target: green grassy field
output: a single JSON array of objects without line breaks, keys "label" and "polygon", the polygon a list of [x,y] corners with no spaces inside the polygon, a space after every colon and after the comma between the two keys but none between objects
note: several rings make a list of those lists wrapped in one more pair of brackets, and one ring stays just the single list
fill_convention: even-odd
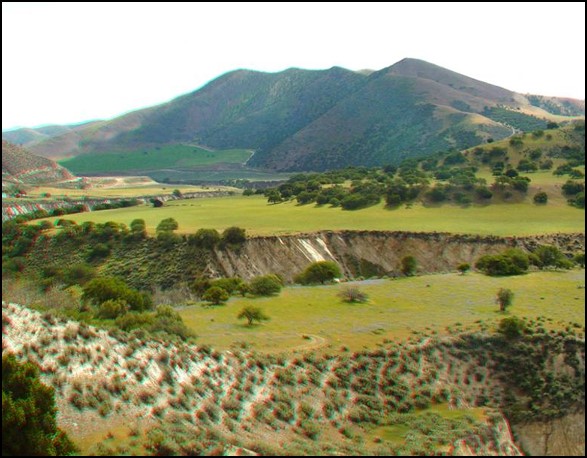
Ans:
[{"label": "green grassy field", "polygon": [[251,155],[251,151],[239,149],[212,151],[195,146],[183,145],[170,145],[165,147],[148,148],[127,152],[115,152],[86,155],[82,155],[60,161],[59,163],[77,175],[87,174],[144,171],[168,168],[179,168],[183,169],[195,167],[207,166],[220,163],[228,163],[243,164]]},{"label": "green grassy field", "polygon": [[[510,314],[523,317],[535,318],[542,315],[551,318],[553,326],[560,322],[576,322],[584,326],[585,289],[578,289],[585,284],[585,270],[575,270],[563,272],[537,272],[517,277],[495,278],[473,273],[463,276],[456,274],[431,275],[395,280],[374,280],[356,283],[371,298],[367,304],[345,304],[336,295],[345,284],[308,287],[286,287],[279,296],[268,298],[232,298],[226,305],[213,307],[197,305],[179,311],[185,322],[198,336],[198,342],[219,349],[226,349],[243,342],[255,350],[272,352],[324,348],[337,352],[343,345],[352,350],[373,348],[384,339],[403,339],[418,331],[436,331],[447,334],[447,326],[457,327],[459,322],[464,327],[473,325],[480,320],[491,326],[503,317],[494,301],[497,290],[502,287],[514,290],[515,298]],[[236,319],[237,313],[246,305],[260,306],[272,321],[250,327]]]},{"label": "green grassy field", "polygon": [[323,230],[386,230],[431,231],[509,236],[562,232],[584,232],[584,211],[568,206],[566,202],[550,203],[544,206],[537,206],[527,202],[488,205],[484,207],[476,206],[465,208],[449,205],[426,208],[418,204],[393,210],[384,209],[383,204],[356,211],[345,211],[339,208],[317,207],[313,204],[300,206],[293,201],[270,206],[262,196],[231,196],[229,197],[174,201],[161,208],[144,206],[71,215],[67,217],[79,223],[90,220],[99,223],[114,221],[129,224],[134,218],[144,218],[151,235],[161,219],[172,217],[179,222],[179,233],[192,233],[201,228],[215,228],[219,230],[235,225],[245,228],[249,234],[263,235],[299,233]]}]

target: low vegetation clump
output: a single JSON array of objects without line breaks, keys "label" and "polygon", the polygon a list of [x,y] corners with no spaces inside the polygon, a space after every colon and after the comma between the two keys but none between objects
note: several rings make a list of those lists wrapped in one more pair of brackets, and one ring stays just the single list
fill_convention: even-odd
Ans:
[{"label": "low vegetation clump", "polygon": [[530,260],[528,255],[520,249],[509,249],[498,255],[486,255],[479,258],[475,265],[475,267],[487,275],[494,276],[503,276],[520,275],[526,273],[530,265]]},{"label": "low vegetation clump", "polygon": [[260,276],[253,278],[250,282],[248,287],[248,291],[253,295],[258,296],[273,296],[279,294],[283,286],[283,282],[278,276],[273,274],[268,275]]},{"label": "low vegetation clump", "polygon": [[368,295],[356,287],[350,286],[343,289],[338,293],[338,297],[344,302],[351,303],[366,303],[368,300]]},{"label": "low vegetation clump", "polygon": [[417,261],[415,257],[413,256],[407,256],[401,259],[401,272],[406,276],[414,276],[417,272]]},{"label": "low vegetation clump", "polygon": [[334,281],[336,279],[341,277],[342,273],[338,264],[332,261],[319,261],[309,265],[305,270],[295,277],[295,282],[306,285],[309,284],[323,284]]},{"label": "low vegetation clump", "polygon": [[229,293],[226,290],[219,286],[212,286],[203,294],[202,299],[214,305],[219,305],[227,301],[230,297]]}]

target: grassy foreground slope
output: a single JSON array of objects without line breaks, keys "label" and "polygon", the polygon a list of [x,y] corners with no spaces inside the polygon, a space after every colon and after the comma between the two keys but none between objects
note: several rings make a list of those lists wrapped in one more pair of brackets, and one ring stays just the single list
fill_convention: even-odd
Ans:
[{"label": "grassy foreground slope", "polygon": [[[548,323],[561,327],[560,322],[573,322],[585,327],[585,290],[577,288],[584,284],[586,272],[574,270],[566,272],[536,272],[524,276],[495,278],[477,274],[460,275],[456,274],[431,275],[395,280],[376,280],[354,283],[371,298],[367,304],[346,304],[336,294],[348,285],[341,285],[285,288],[278,297],[262,298],[233,298],[225,306],[213,307],[191,306],[180,311],[183,320],[198,336],[199,344],[208,344],[217,349],[225,349],[244,343],[255,350],[272,352],[326,348],[336,351],[345,346],[354,351],[374,348],[385,339],[398,340],[408,338],[412,332],[436,331],[443,334],[457,323],[467,327],[481,320],[491,328],[504,317],[494,302],[496,290],[503,287],[513,289],[515,296],[514,304],[507,316],[512,315],[534,319],[544,315]],[[250,327],[236,319],[236,314],[245,306],[260,306],[272,320],[262,325]]]},{"label": "grassy foreground slope", "polygon": [[174,201],[161,208],[137,207],[71,215],[66,218],[77,222],[92,221],[99,223],[114,221],[129,225],[132,220],[142,217],[146,222],[148,231],[153,234],[157,225],[162,219],[172,217],[179,222],[178,233],[193,233],[200,228],[215,228],[219,230],[235,225],[246,229],[249,234],[264,235],[300,233],[322,230],[384,230],[431,231],[509,236],[526,235],[560,232],[584,232],[584,212],[567,205],[563,198],[553,199],[545,206],[538,206],[528,202],[473,206],[466,208],[449,205],[428,208],[418,204],[393,210],[384,209],[383,204],[356,211],[344,211],[339,208],[319,207],[312,205],[301,206],[292,201],[275,205],[268,204],[263,196],[232,196],[219,198]]}]

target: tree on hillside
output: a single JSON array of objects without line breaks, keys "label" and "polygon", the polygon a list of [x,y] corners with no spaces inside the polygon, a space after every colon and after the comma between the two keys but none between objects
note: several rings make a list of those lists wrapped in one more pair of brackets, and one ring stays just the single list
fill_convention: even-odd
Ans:
[{"label": "tree on hillside", "polygon": [[219,305],[227,301],[230,297],[228,293],[223,288],[216,286],[211,287],[203,294],[202,299],[215,305]]},{"label": "tree on hillside", "polygon": [[56,411],[53,388],[45,385],[40,382],[38,370],[32,363],[19,363],[12,354],[3,354],[2,359],[2,456],[57,456],[70,455],[76,452],[76,448],[64,432],[57,427],[56,420]]},{"label": "tree on hillside", "polygon": [[246,306],[239,313],[237,317],[239,319],[247,318],[248,323],[247,323],[250,327],[255,320],[260,323],[262,321],[268,321],[269,317],[258,307]]},{"label": "tree on hillside", "polygon": [[173,196],[177,198],[181,198],[183,195],[179,189],[174,189],[172,193]]},{"label": "tree on hillside", "polygon": [[500,307],[500,312],[505,312],[507,308],[511,306],[513,302],[514,294],[512,290],[505,288],[500,288],[497,293],[496,298],[496,303],[498,303]]},{"label": "tree on hillside", "polygon": [[309,265],[303,272],[296,276],[295,281],[302,284],[314,284],[319,283],[323,284],[327,282],[332,281],[336,278],[340,278],[342,274],[339,265],[332,261],[319,261]]}]

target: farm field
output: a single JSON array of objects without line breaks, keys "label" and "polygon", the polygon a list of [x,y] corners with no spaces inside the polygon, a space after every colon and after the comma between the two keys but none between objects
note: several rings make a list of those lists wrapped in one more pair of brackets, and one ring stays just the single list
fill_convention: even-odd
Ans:
[{"label": "farm field", "polygon": [[192,233],[201,228],[215,228],[219,231],[231,226],[244,227],[249,235],[274,235],[310,232],[322,230],[378,230],[431,231],[487,235],[516,236],[561,232],[584,232],[584,212],[559,201],[540,206],[528,202],[473,206],[466,208],[450,205],[434,207],[425,207],[419,204],[392,210],[385,209],[383,203],[369,208],[353,211],[344,211],[340,208],[318,207],[312,204],[301,206],[293,202],[269,204],[263,196],[230,196],[217,198],[185,200],[170,202],[160,209],[144,206],[70,215],[66,218],[81,223],[89,220],[99,223],[114,221],[129,225],[132,220],[139,218],[145,219],[149,233],[153,234],[157,225],[162,219],[172,217],[179,222],[178,233]]},{"label": "farm field", "polygon": [[80,155],[70,159],[59,161],[59,163],[77,175],[106,173],[154,170],[171,167],[186,168],[206,166],[219,163],[231,163],[242,164],[252,155],[251,151],[241,149],[223,150],[214,151],[191,145],[172,145],[163,147],[149,148],[127,152],[114,152],[86,155]]},{"label": "farm field", "polygon": [[[459,327],[477,326],[480,320],[490,328],[503,318],[494,301],[498,288],[510,288],[515,294],[514,304],[507,315],[512,315],[534,319],[540,316],[546,317],[546,326],[550,323],[558,328],[572,322],[584,327],[585,277],[584,269],[560,272],[534,272],[523,276],[498,278],[472,273],[462,276],[458,274],[431,275],[393,280],[385,279],[324,286],[303,287],[297,286],[284,288],[279,296],[267,298],[232,298],[225,305],[217,306],[194,305],[180,310],[183,320],[198,336],[198,343],[224,350],[244,343],[245,347],[263,352],[276,352],[297,350],[326,349],[338,352],[343,346],[352,351],[373,349],[385,339],[396,340],[404,339],[417,332],[446,334]],[[260,325],[247,326],[236,318],[239,311],[249,305],[261,307],[271,320]],[[348,285],[355,285],[370,296],[367,304],[346,304],[336,294]]]},{"label": "farm field", "polygon": [[28,192],[28,196],[35,199],[42,198],[47,193],[51,194],[51,199],[74,198],[131,198],[141,196],[171,194],[176,188],[183,193],[200,192],[223,191],[238,191],[234,188],[225,186],[203,186],[181,185],[167,185],[154,182],[149,183],[142,185],[105,186],[93,187],[86,189],[70,189],[46,186],[34,188]]}]

